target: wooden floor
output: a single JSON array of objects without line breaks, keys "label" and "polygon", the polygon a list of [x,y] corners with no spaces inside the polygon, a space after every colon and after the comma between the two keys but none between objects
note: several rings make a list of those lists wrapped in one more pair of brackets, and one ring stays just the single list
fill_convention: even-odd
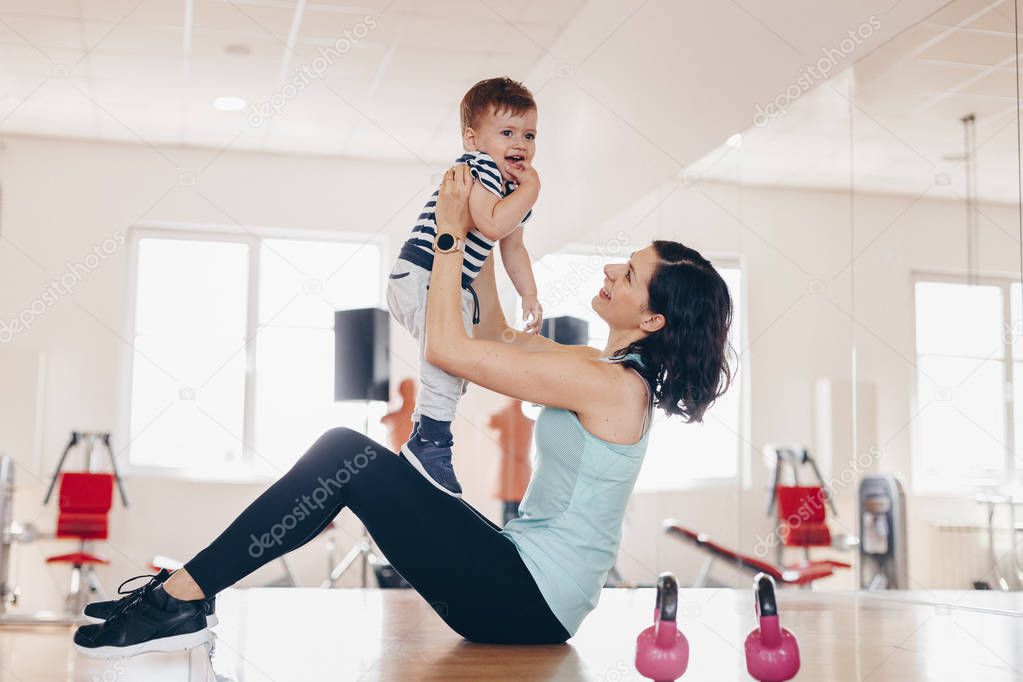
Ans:
[{"label": "wooden floor", "polygon": [[[605,590],[600,605],[567,646],[521,647],[479,645],[462,642],[416,594],[408,591],[284,589],[226,591],[218,599],[219,624],[212,657],[203,649],[181,654],[149,654],[122,660],[98,661],[75,655],[68,628],[0,629],[0,682],[34,682],[69,680],[96,682],[250,682],[416,680],[584,680],[591,682],[642,680],[633,667],[635,637],[651,618],[653,590]],[[796,679],[816,682],[857,680],[913,682],[931,680],[998,682],[1023,679],[1023,595],[988,592],[912,592],[875,595],[788,591],[780,593],[782,623],[799,637],[804,667]],[[743,640],[754,624],[751,590],[682,590],[679,624],[691,644],[690,668],[683,680],[748,680],[742,653]]]}]

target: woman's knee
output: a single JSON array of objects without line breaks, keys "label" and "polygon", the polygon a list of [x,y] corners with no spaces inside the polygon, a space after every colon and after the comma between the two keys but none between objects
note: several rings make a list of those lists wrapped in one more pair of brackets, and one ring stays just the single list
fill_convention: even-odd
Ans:
[{"label": "woman's knee", "polygon": [[355,430],[345,427],[335,427],[325,432],[306,455],[314,458],[324,466],[328,467],[333,475],[335,471],[338,478],[346,481],[368,467],[382,455],[388,452],[373,440]]},{"label": "woman's knee", "polygon": [[365,437],[358,432],[351,428],[342,426],[329,429],[322,434],[318,442],[322,442],[335,445],[353,441],[357,437]]},{"label": "woman's knee", "polygon": [[328,452],[336,456],[346,457],[360,451],[367,449],[374,449],[378,447],[375,442],[356,430],[346,427],[334,427],[323,433],[311,449],[318,452]]}]

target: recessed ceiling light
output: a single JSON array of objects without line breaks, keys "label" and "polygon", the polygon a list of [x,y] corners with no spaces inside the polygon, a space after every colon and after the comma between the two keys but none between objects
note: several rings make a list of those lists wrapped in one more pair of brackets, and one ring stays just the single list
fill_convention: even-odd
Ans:
[{"label": "recessed ceiling light", "polygon": [[731,147],[738,147],[741,145],[743,137],[741,133],[736,133],[731,136],[726,140],[726,144]]},{"label": "recessed ceiling light", "polygon": [[222,96],[214,99],[213,104],[214,108],[220,111],[238,111],[244,109],[247,104],[246,100],[242,98],[233,96]]}]

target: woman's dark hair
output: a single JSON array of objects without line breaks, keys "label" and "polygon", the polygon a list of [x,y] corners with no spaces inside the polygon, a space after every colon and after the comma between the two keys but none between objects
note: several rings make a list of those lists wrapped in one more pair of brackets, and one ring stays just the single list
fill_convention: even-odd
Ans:
[{"label": "woman's dark hair", "polygon": [[701,422],[705,412],[729,387],[733,374],[726,355],[733,309],[731,297],[723,278],[700,253],[677,242],[657,240],[652,243],[659,261],[648,286],[648,309],[665,317],[666,323],[660,330],[615,352],[614,357],[637,352],[642,359],[642,364],[627,360],[622,363],[637,370],[651,386],[656,406],[669,415],[682,415],[687,423]]}]

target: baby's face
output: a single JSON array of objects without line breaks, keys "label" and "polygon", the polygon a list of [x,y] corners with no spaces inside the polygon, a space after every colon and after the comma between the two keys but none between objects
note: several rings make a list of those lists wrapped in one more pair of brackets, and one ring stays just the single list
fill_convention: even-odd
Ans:
[{"label": "baby's face", "polygon": [[535,143],[537,123],[537,113],[535,109],[516,115],[506,111],[497,112],[492,107],[489,113],[479,117],[476,127],[467,129],[464,140],[466,149],[472,151],[482,151],[494,158],[504,178],[505,174],[505,164],[524,161],[532,162],[535,152]]}]

